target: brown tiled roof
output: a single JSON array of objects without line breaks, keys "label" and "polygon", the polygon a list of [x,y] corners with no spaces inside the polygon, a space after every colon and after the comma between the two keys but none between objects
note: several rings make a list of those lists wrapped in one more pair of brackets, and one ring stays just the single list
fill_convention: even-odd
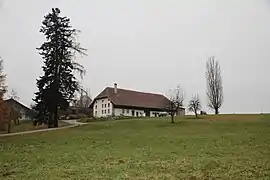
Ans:
[{"label": "brown tiled roof", "polygon": [[117,92],[115,95],[114,90],[114,88],[108,87],[107,87],[94,99],[93,104],[96,99],[99,99],[107,97],[109,98],[109,99],[114,105],[119,106],[133,107],[144,108],[160,109],[164,109],[169,106],[167,105],[171,102],[166,97],[160,94],[148,93],[130,90],[123,89],[117,88]]}]

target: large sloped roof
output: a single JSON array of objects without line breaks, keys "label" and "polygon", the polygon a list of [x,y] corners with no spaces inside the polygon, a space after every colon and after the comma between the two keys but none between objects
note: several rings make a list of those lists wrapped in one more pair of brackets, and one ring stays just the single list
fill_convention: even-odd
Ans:
[{"label": "large sloped roof", "polygon": [[114,105],[119,106],[136,107],[143,108],[164,109],[167,107],[170,102],[168,98],[161,94],[149,93],[136,91],[124,89],[117,88],[117,93],[114,93],[114,88],[110,87],[107,87],[95,98],[93,102],[98,99],[108,97],[109,99]]},{"label": "large sloped roof", "polygon": [[6,100],[5,99],[4,103],[10,105],[13,103],[13,104],[17,104],[18,105],[26,111],[31,111],[31,109],[26,106],[18,101],[14,99],[11,98]]}]

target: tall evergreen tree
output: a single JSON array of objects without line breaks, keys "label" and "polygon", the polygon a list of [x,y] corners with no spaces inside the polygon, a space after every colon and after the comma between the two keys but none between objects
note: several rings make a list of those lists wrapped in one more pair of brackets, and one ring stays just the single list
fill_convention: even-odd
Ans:
[{"label": "tall evergreen tree", "polygon": [[36,101],[35,109],[38,113],[38,120],[47,120],[48,124],[48,127],[58,127],[58,114],[59,108],[63,109],[67,108],[74,95],[75,91],[79,88],[77,79],[74,74],[74,71],[78,70],[81,74],[85,73],[83,66],[73,61],[76,53],[84,54],[85,49],[81,48],[79,43],[76,42],[76,35],[78,31],[71,26],[69,18],[60,16],[60,10],[57,8],[53,8],[51,13],[46,15],[41,27],[40,32],[44,34],[46,40],[38,49],[39,53],[44,60],[44,64],[42,68],[44,72],[44,75],[40,77],[37,81],[38,92],[35,93],[36,97],[34,99],[35,103]]}]

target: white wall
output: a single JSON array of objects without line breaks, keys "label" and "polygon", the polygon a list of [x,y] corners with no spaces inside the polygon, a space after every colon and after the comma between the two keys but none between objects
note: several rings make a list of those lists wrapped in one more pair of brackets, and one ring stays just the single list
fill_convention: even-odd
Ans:
[{"label": "white wall", "polygon": [[[124,113],[123,114],[123,109],[121,108],[115,108],[115,116],[121,116],[119,115],[129,116],[133,116],[132,114],[132,110],[134,110],[134,115],[136,118],[137,114],[136,114],[138,111],[138,116],[146,116],[145,112],[144,111],[144,110],[128,109],[124,109]],[[161,111],[150,111],[150,117],[158,117],[159,115],[160,112],[161,114]]]},{"label": "white wall", "polygon": [[[150,117],[157,117],[160,115],[158,114],[162,112],[159,111],[150,111]],[[155,115],[156,113],[156,116]]]},{"label": "white wall", "polygon": [[93,116],[96,117],[103,117],[112,115],[112,106],[113,106],[111,102],[110,102],[108,98],[102,98],[104,99],[100,99],[96,100],[96,101],[93,107]]},{"label": "white wall", "polygon": [[177,113],[178,116],[185,116],[185,109],[179,109]]},{"label": "white wall", "polygon": [[[123,108],[113,108],[113,104],[110,102],[108,98],[105,98],[101,99],[97,99],[93,107],[93,116],[96,117],[104,117],[113,115],[113,110],[115,116],[122,116],[120,115],[127,116],[132,116],[136,117],[138,112],[138,116],[146,116],[144,110],[128,109],[124,109],[124,113],[123,110]],[[150,117],[154,117],[158,117],[160,111],[150,111]],[[181,114],[178,115],[185,115],[185,111],[183,109],[181,112],[177,112]],[[134,110],[134,115],[132,115],[132,111]],[[157,115],[155,116],[155,112]]]},{"label": "white wall", "polygon": [[119,115],[128,116],[133,116],[132,113],[133,110],[134,112],[134,117],[138,116],[137,115],[137,113],[139,117],[141,116],[145,116],[145,114],[143,110],[129,109],[124,109],[124,112],[122,108],[114,108],[115,114],[115,116],[121,116]]}]

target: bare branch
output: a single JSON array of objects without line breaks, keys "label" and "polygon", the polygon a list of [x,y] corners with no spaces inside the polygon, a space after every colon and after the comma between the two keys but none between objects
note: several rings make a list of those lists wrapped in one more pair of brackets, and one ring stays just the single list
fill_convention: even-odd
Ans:
[{"label": "bare branch", "polygon": [[92,101],[91,97],[90,90],[86,89],[85,90],[82,86],[79,91],[79,95],[80,93],[79,97],[77,96],[76,95],[74,99],[73,100],[73,106],[83,108],[88,108],[90,105]]},{"label": "bare branch", "polygon": [[219,113],[219,109],[221,106],[223,102],[223,88],[222,84],[221,71],[219,63],[215,58],[213,55],[212,57],[210,57],[206,64],[206,71],[207,89],[208,105],[210,108],[215,110],[215,114],[217,114]]},{"label": "bare branch", "polygon": [[77,62],[76,61],[76,55],[77,53],[82,56],[87,56],[87,55],[86,51],[88,50],[82,47],[81,48],[81,44],[77,42],[78,34],[81,32],[78,30],[74,30],[73,35],[71,38],[73,42],[71,48],[73,56],[73,63],[72,61],[73,68],[75,72],[79,73],[81,79],[83,79],[83,78],[86,74],[86,70],[83,65],[82,65]]},{"label": "bare branch", "polygon": [[2,58],[0,56],[0,92],[2,95],[6,93],[7,91],[7,87],[5,83],[6,79],[6,74],[4,74],[3,69],[4,68],[3,64],[4,62]]},{"label": "bare branch", "polygon": [[9,98],[11,98],[15,100],[19,100],[20,98],[18,95],[17,91],[14,89],[12,89],[10,93]]},{"label": "bare branch", "polygon": [[86,74],[86,70],[85,70],[84,66],[83,66],[80,64],[76,62],[74,62],[72,63],[73,67],[73,70],[78,73],[79,73],[79,74],[81,78],[82,80],[83,78]]},{"label": "bare branch", "polygon": [[191,111],[195,113],[196,119],[198,116],[198,115],[197,111],[201,109],[201,103],[199,99],[199,95],[198,94],[194,96],[193,96],[189,103],[188,109],[190,110],[188,111]]},{"label": "bare branch", "polygon": [[7,87],[5,83],[6,77],[6,76],[3,71],[3,60],[0,56],[0,130],[5,130],[5,125],[8,121],[9,114],[8,109],[5,105],[3,99],[5,92],[6,94],[7,88]]},{"label": "bare branch", "polygon": [[175,89],[171,90],[171,91],[169,96],[170,104],[168,104],[167,110],[170,115],[171,115],[172,123],[174,123],[174,117],[175,115],[178,111],[183,105],[184,99],[184,91],[180,88],[182,87],[178,86]]}]

